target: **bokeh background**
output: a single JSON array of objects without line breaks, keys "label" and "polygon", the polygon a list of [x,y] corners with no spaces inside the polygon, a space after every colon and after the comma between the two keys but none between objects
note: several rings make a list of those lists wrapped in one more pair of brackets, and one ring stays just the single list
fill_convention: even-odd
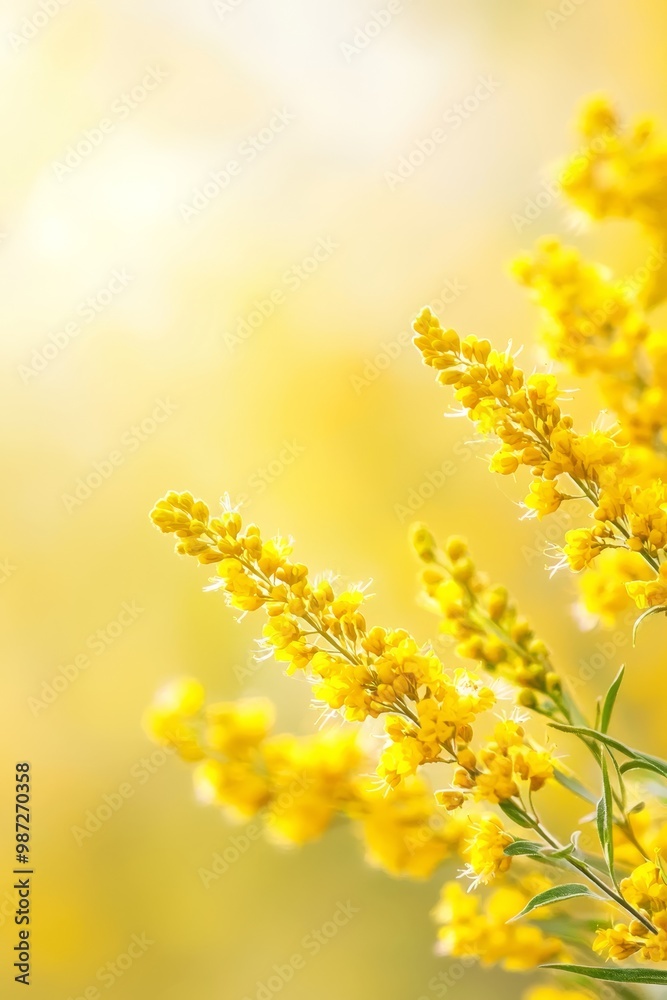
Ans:
[{"label": "bokeh background", "polygon": [[[227,491],[267,533],[292,533],[301,559],[315,569],[332,568],[353,581],[372,578],[376,620],[433,636],[437,622],[414,604],[417,568],[407,545],[408,503],[440,533],[468,534],[479,562],[510,587],[566,673],[576,673],[608,638],[603,631],[579,632],[570,611],[576,595],[571,577],[547,578],[540,525],[517,519],[521,486],[487,474],[484,449],[467,447],[468,426],[442,417],[449,401],[406,340],[411,318],[424,303],[441,301],[444,319],[462,331],[523,343],[526,367],[546,364],[535,342],[536,314],[504,271],[507,260],[547,231],[568,234],[585,252],[628,273],[643,259],[635,231],[619,224],[586,231],[555,198],[527,225],[516,223],[565,153],[576,148],[571,119],[582,96],[604,89],[629,116],[653,112],[667,124],[664,5],[660,0],[527,2],[235,0],[6,0],[0,10],[3,154],[0,160],[2,359],[0,402],[3,420],[0,552],[3,648],[0,801],[10,803],[14,760],[31,759],[34,775],[34,986],[35,1000],[84,997],[101,967],[126,951],[134,933],[154,942],[111,987],[115,1000],[242,1000],[346,899],[360,914],[283,989],[284,998],[431,1000],[430,980],[446,967],[434,954],[430,916],[441,878],[422,884],[391,879],[363,864],[361,845],[345,826],[303,851],[279,851],[260,840],[206,890],[198,872],[239,833],[214,811],[195,805],[187,766],[154,758],[139,721],[157,686],[183,672],[199,676],[216,698],[265,693],[277,700],[280,726],[307,733],[315,722],[305,688],[287,680],[271,663],[245,670],[257,622],[236,623],[218,595],[201,593],[208,572],[177,560],[146,517],[153,502],[169,488],[188,489],[212,503]],[[591,701],[624,656],[632,670],[618,722],[627,735],[640,728],[648,749],[660,749],[662,720],[645,715],[646,691],[659,677],[659,655],[648,642],[612,657],[582,696]],[[0,829],[0,974],[3,995],[12,995],[12,818],[3,805]],[[524,986],[515,977],[474,970],[455,987],[461,1000],[488,990],[514,998]],[[133,793],[95,834],[81,841],[76,828],[125,782]],[[447,139],[407,178],[391,177],[412,150],[444,121]],[[463,120],[455,109],[485,78],[488,96]],[[455,471],[422,503],[423,484],[447,462]],[[580,417],[592,419],[598,403],[587,389],[575,401]],[[364,26],[390,6],[390,21],[377,32]]]}]

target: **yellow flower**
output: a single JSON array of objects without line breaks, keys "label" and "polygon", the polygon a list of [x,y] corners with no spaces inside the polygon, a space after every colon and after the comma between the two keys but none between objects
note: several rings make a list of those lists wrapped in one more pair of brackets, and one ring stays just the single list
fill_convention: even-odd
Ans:
[{"label": "yellow flower", "polygon": [[431,789],[420,778],[401,782],[399,786],[388,791],[367,779],[358,785],[358,799],[350,808],[350,815],[360,820],[368,860],[391,874],[422,878],[428,878],[443,860],[459,849],[467,828],[467,820],[444,817],[435,802]]},{"label": "yellow flower", "polygon": [[623,961],[634,955],[641,961],[660,962],[667,960],[667,886],[661,868],[653,862],[647,861],[637,866],[629,877],[620,882],[622,896],[637,909],[647,914],[658,933],[653,933],[639,920],[632,920],[630,924],[616,923],[612,928],[600,928],[593,943],[594,950],[616,961]]},{"label": "yellow flower", "polygon": [[631,599],[635,602],[638,608],[643,610],[648,608],[667,604],[667,563],[661,563],[658,578],[649,581],[637,580],[625,584],[626,590]]},{"label": "yellow flower", "polygon": [[492,455],[490,462],[490,470],[505,475],[510,475],[516,472],[519,466],[519,459],[510,448],[503,448]]},{"label": "yellow flower", "polygon": [[493,891],[483,911],[478,894],[466,894],[457,882],[444,884],[440,902],[433,913],[440,926],[438,934],[441,949],[444,954],[456,956],[475,956],[485,965],[501,964],[508,970],[521,971],[564,958],[564,949],[560,940],[544,933],[539,926],[526,920],[513,923],[507,922],[526,905],[530,896],[519,887],[503,887]]},{"label": "yellow flower", "polygon": [[536,986],[528,990],[528,992],[523,994],[522,1000],[592,1000],[592,995],[589,993],[584,993],[578,990],[563,989],[549,986]]},{"label": "yellow flower", "polygon": [[538,519],[555,512],[566,497],[565,495],[558,490],[552,481],[539,479],[532,482],[529,487],[530,491],[524,502],[526,507],[536,512]]},{"label": "yellow flower", "polygon": [[512,760],[508,757],[490,752],[483,752],[481,756],[486,768],[484,772],[477,774],[475,778],[475,793],[477,798],[496,804],[518,795],[519,790],[514,777]]},{"label": "yellow flower", "polygon": [[377,771],[379,776],[385,780],[390,787],[394,788],[399,785],[404,778],[415,774],[418,766],[423,762],[424,758],[419,744],[414,739],[406,738],[399,742],[393,743],[384,750],[381,756]]},{"label": "yellow flower", "polygon": [[581,584],[582,603],[587,612],[600,618],[605,625],[611,626],[619,614],[632,605],[632,595],[627,592],[626,585],[632,582],[647,581],[652,574],[649,566],[639,554],[622,548],[605,549],[596,558],[595,562],[582,577]]},{"label": "yellow flower", "polygon": [[267,699],[244,699],[239,702],[222,702],[213,704],[207,707],[205,715],[207,723],[206,742],[209,748],[232,757],[240,757],[249,751],[259,746],[267,737],[273,726],[275,716],[273,706]]},{"label": "yellow flower", "polygon": [[667,226],[667,196],[664,179],[667,168],[667,145],[650,119],[639,119],[625,129],[620,126],[617,114],[606,98],[597,96],[583,106],[580,119],[580,130],[590,140],[586,156],[579,156],[569,167],[563,176],[563,187],[566,194],[577,206],[594,218],[633,218],[650,231],[663,231]]},{"label": "yellow flower", "polygon": [[554,757],[547,751],[538,751],[524,747],[514,749],[511,753],[511,757],[515,774],[519,775],[522,780],[529,782],[530,791],[536,791],[543,787],[547,780],[553,777],[554,771]]},{"label": "yellow flower", "polygon": [[223,762],[212,759],[205,759],[195,769],[193,779],[196,796],[202,804],[210,805],[214,804],[223,807],[231,818],[238,821],[246,821],[254,816],[271,801],[271,789],[269,780],[248,762],[238,761]]},{"label": "yellow flower", "polygon": [[627,925],[618,923],[610,928],[598,929],[592,947],[597,954],[606,955],[615,961],[623,961],[637,953],[642,946],[642,941],[631,934]]},{"label": "yellow flower", "polygon": [[473,879],[473,885],[490,883],[498,874],[508,871],[513,859],[504,853],[504,849],[513,841],[513,837],[506,832],[499,818],[494,815],[485,815],[472,825],[470,836],[466,839],[463,850],[463,856],[469,863],[465,873]]},{"label": "yellow flower", "polygon": [[158,743],[173,747],[184,760],[192,761],[201,759],[204,755],[196,722],[202,708],[205,696],[204,688],[199,682],[191,678],[181,678],[164,686],[157,694],[152,705],[147,710],[144,717],[144,726],[149,735]]},{"label": "yellow flower", "polygon": [[603,549],[604,545],[595,529],[578,528],[567,531],[565,537],[566,541],[563,550],[568,563],[574,571],[578,572],[587,567]]}]

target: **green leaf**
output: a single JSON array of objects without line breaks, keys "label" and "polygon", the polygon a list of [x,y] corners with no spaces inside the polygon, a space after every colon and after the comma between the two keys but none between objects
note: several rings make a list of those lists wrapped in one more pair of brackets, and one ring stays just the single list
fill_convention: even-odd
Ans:
[{"label": "green leaf", "polygon": [[591,804],[596,805],[597,801],[596,796],[575,778],[567,774],[556,766],[554,769],[554,777],[558,783]]},{"label": "green leaf", "polygon": [[593,967],[563,964],[545,964],[541,968],[565,972],[590,978],[610,982],[667,985],[667,971],[640,968],[628,969],[609,967]]},{"label": "green leaf", "polygon": [[521,811],[519,807],[510,800],[506,800],[499,803],[501,809],[509,819],[518,825],[524,828],[533,829],[535,824]]},{"label": "green leaf", "polygon": [[614,871],[613,817],[613,799],[606,755],[602,756],[601,764],[603,785],[603,793],[598,803],[596,817],[598,834],[608,869],[614,883],[616,882]]},{"label": "green leaf", "polygon": [[667,613],[667,607],[663,606],[653,606],[641,614],[634,623],[632,635],[632,644],[635,648],[637,632],[640,626],[647,617],[657,613]]},{"label": "green leaf", "polygon": [[536,895],[528,902],[521,912],[512,917],[508,922],[516,920],[537,908],[580,896],[584,896],[599,900],[604,898],[593,893],[586,885],[577,883],[569,883],[563,885],[555,886]]},{"label": "green leaf", "polygon": [[627,761],[620,766],[619,770],[623,774],[633,770],[645,770],[650,771],[664,777],[664,772],[661,768],[646,760],[635,759]]},{"label": "green leaf", "polygon": [[504,854],[509,856],[540,855],[542,852],[542,844],[524,840],[516,840],[504,848]]},{"label": "green leaf", "polygon": [[607,691],[602,708],[599,729],[601,733],[607,733],[616,699],[623,679],[625,666],[623,665],[618,672],[614,680]]},{"label": "green leaf", "polygon": [[[572,726],[559,723],[549,723],[551,728],[577,735],[585,741],[594,740],[621,753],[634,761],[634,767],[645,767],[667,778],[667,763],[659,758],[640,752],[613,738],[608,735],[586,727]],[[624,764],[620,767],[623,773],[631,768]]]}]

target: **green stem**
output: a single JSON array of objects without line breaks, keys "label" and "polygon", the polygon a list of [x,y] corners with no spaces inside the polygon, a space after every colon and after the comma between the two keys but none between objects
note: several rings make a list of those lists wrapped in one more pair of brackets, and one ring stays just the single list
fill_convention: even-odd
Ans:
[{"label": "green stem", "polygon": [[[652,934],[657,934],[656,928],[643,914],[622,897],[622,895],[613,888],[605,883],[585,862],[567,855],[563,860],[586,877],[610,898],[643,924]],[[544,828],[538,819],[529,815],[522,805],[518,805],[524,815],[526,820],[548,845],[557,850],[563,850],[563,845]]]}]

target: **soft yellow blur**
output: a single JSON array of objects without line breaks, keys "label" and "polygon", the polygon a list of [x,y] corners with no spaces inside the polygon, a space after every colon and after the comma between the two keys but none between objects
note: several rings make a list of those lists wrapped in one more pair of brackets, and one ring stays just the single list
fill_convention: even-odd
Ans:
[{"label": "soft yellow blur", "polygon": [[[448,400],[408,342],[410,319],[427,302],[460,331],[525,345],[525,368],[546,363],[534,344],[535,314],[505,273],[506,261],[554,229],[625,274],[637,265],[640,244],[635,230],[620,224],[573,231],[568,209],[543,193],[550,166],[574,146],[570,124],[578,101],[593,90],[610,92],[627,115],[654,113],[667,125],[664,56],[665,4],[652,0],[632,4],[426,0],[325,3],[321,0],[7,0],[0,11],[3,145],[0,212],[3,323],[0,401],[5,429],[0,550],[3,651],[0,799],[11,803],[13,763],[28,758],[34,770],[34,1000],[72,1000],[94,987],[117,1000],[262,1000],[261,986],[297,952],[307,960],[280,992],[288,1000],[332,1000],[341,996],[425,1000],[442,996],[446,963],[432,954],[435,929],[428,918],[441,882],[403,884],[363,865],[361,847],[344,827],[300,852],[278,850],[195,803],[189,769],[150,744],[140,728],[142,712],[162,682],[179,674],[197,675],[215,697],[266,694],[277,702],[279,727],[307,733],[317,722],[306,692],[271,663],[249,664],[254,622],[236,623],[217,594],[202,594],[208,571],[178,560],[147,519],[149,508],[168,489],[190,490],[212,503],[227,491],[265,531],[294,534],[298,558],[353,581],[373,579],[377,622],[406,626],[427,640],[436,621],[414,605],[417,568],[406,541],[410,519],[427,520],[439,536],[455,531],[469,536],[477,562],[510,587],[565,673],[586,677],[580,696],[590,705],[624,658],[631,668],[619,720],[627,735],[640,726],[647,750],[660,751],[661,721],[643,716],[642,702],[659,664],[648,637],[636,651],[604,632],[580,633],[571,615],[575,586],[565,574],[549,582],[542,553],[551,536],[536,522],[518,522],[521,487],[487,474],[485,447],[468,445],[469,427],[442,417]],[[0,831],[0,979],[13,997],[12,816],[3,809]],[[341,905],[354,913],[316,955],[309,935],[334,917]],[[466,969],[456,996],[473,998],[499,978]],[[123,959],[134,935],[148,944],[130,964]],[[596,413],[596,400],[581,393],[576,408],[588,418]],[[92,835],[84,826],[97,811],[107,817]],[[504,977],[505,996],[516,997],[523,984]],[[518,220],[542,194],[537,219]]]}]

